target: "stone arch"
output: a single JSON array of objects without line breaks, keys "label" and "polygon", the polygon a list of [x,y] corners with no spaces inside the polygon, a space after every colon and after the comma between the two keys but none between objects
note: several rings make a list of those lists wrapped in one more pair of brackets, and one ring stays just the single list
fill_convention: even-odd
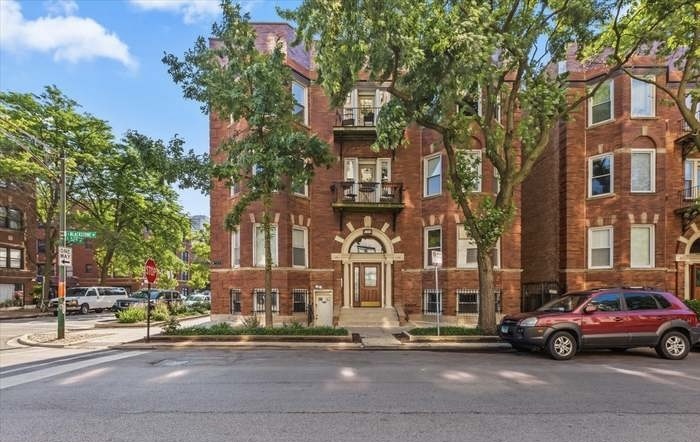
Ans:
[{"label": "stone arch", "polygon": [[630,146],[633,148],[639,148],[656,149],[657,145],[651,137],[647,136],[639,136],[633,140]]},{"label": "stone arch", "polygon": [[[394,249],[392,240],[382,231],[373,227],[365,227],[356,229],[349,234],[344,240],[341,249],[341,254],[348,254],[353,243],[359,238],[363,236],[372,236],[380,242],[384,248],[384,253],[389,254],[394,254]],[[371,230],[370,235],[365,235],[365,231],[368,231]]]}]

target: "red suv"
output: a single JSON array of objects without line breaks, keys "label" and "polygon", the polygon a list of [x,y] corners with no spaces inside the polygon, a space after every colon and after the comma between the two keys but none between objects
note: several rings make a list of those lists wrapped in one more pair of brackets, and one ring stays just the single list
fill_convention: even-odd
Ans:
[{"label": "red suv", "polygon": [[516,350],[544,349],[556,360],[569,360],[581,349],[605,348],[619,350],[635,347],[654,347],[659,356],[668,359],[682,359],[686,357],[692,346],[700,341],[700,325],[695,313],[688,308],[676,297],[669,293],[625,287],[621,288],[609,288],[569,293],[544,305],[534,312],[507,316],[503,318],[499,328],[500,337],[511,344]]}]

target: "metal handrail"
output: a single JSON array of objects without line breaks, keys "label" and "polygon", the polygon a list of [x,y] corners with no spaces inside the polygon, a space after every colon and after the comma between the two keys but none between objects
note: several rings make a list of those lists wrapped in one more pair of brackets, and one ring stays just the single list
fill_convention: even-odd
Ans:
[{"label": "metal handrail", "polygon": [[372,127],[376,126],[379,113],[380,107],[344,107],[336,112],[336,126],[349,127]]},{"label": "metal handrail", "polygon": [[685,207],[693,204],[700,199],[700,186],[690,187],[686,188],[679,192],[679,201],[681,207]]},{"label": "metal handrail", "polygon": [[336,203],[376,204],[389,203],[398,204],[402,203],[402,183],[382,182],[367,182],[345,181],[333,182],[332,190],[335,192],[334,199]]}]

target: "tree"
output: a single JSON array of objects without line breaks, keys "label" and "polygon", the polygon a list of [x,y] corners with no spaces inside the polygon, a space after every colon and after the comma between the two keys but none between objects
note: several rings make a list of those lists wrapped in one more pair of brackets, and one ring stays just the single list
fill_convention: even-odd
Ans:
[{"label": "tree", "polygon": [[77,177],[88,172],[99,164],[98,157],[109,148],[112,138],[111,129],[106,122],[86,113],[79,113],[77,103],[66,96],[55,86],[49,86],[39,95],[10,92],[0,92],[0,178],[20,183],[29,183],[27,197],[36,199],[36,216],[45,233],[46,247],[46,264],[43,277],[44,282],[40,305],[44,305],[48,295],[49,284],[54,271],[53,265],[59,240],[58,218],[59,214],[61,155],[65,154],[67,171],[66,190],[69,195],[75,191],[78,185]]},{"label": "tree", "polygon": [[190,284],[193,289],[198,290],[207,288],[210,284],[210,276],[209,265],[211,252],[210,237],[210,225],[205,223],[203,229],[192,232],[192,262],[190,266]]},{"label": "tree", "polygon": [[237,123],[232,136],[223,142],[219,149],[224,161],[213,171],[216,177],[230,183],[246,180],[246,189],[224,221],[229,230],[236,230],[244,211],[253,201],[261,201],[263,208],[262,224],[264,235],[265,263],[265,325],[272,327],[271,280],[272,258],[270,245],[271,229],[271,209],[274,192],[284,190],[288,184],[302,184],[312,179],[314,167],[329,164],[332,159],[327,145],[300,125],[293,114],[295,103],[291,93],[291,71],[285,64],[285,55],[280,41],[270,53],[262,53],[255,48],[255,31],[249,23],[249,16],[241,14],[241,7],[227,0],[222,2],[223,21],[212,26],[214,40],[210,47],[204,37],[199,37],[193,48],[187,51],[183,61],[171,54],[166,54],[163,59],[174,82],[181,85],[185,97],[201,102],[203,112],[221,116],[229,116]]},{"label": "tree", "polygon": [[156,259],[162,271],[178,271],[184,268],[176,253],[181,248],[189,227],[189,221],[178,202],[178,197],[172,186],[184,173],[181,163],[185,161],[200,167],[208,162],[207,157],[199,157],[191,151],[186,155],[182,155],[182,140],[175,137],[167,145],[134,131],[128,131],[121,143],[114,143],[100,157],[100,162],[85,174],[78,176],[75,191],[70,194],[74,226],[98,232],[94,241],[96,262],[100,270],[100,283],[104,284],[115,259],[121,264],[121,271],[128,275],[141,274],[144,261],[149,257]]},{"label": "tree", "polygon": [[[611,23],[606,27],[606,31],[585,50],[592,59],[609,47],[613,49],[608,52],[607,62],[611,65],[622,65],[622,69],[632,78],[653,85],[664,93],[679,110],[683,119],[690,129],[691,136],[696,149],[700,149],[700,3],[693,0],[636,0],[625,2],[629,8],[618,20]],[[620,62],[632,53],[660,57],[663,62],[680,73],[680,77],[675,85],[669,85],[664,77],[643,75],[632,66],[626,66]]]},{"label": "tree", "polygon": [[[496,323],[492,251],[497,241],[510,224],[515,212],[514,198],[517,190],[548,145],[553,125],[587,97],[567,95],[566,75],[556,75],[549,67],[550,62],[563,59],[569,42],[587,43],[620,6],[611,1],[579,0],[524,1],[428,0],[357,0],[353,1],[305,0],[297,10],[281,11],[282,17],[297,22],[299,38],[315,48],[319,80],[336,105],[341,105],[362,70],[374,81],[388,82],[392,99],[380,110],[375,148],[395,148],[405,143],[404,132],[406,126],[414,122],[439,134],[447,157],[448,183],[453,198],[465,216],[465,227],[477,246],[480,300],[479,307],[479,327],[486,332],[495,333]],[[479,136],[483,141],[483,156],[497,171],[501,186],[495,196],[474,192],[477,160],[465,154]]]}]

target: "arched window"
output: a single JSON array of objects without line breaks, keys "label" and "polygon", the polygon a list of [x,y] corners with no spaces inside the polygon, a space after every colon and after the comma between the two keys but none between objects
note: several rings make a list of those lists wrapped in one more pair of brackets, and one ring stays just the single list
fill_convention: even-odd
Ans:
[{"label": "arched window", "polygon": [[692,254],[700,254],[700,239],[698,239],[694,241],[695,242],[691,245],[690,252]]},{"label": "arched window", "polygon": [[385,253],[383,246],[380,241],[373,237],[369,236],[363,236],[354,241],[350,248],[350,253]]}]

